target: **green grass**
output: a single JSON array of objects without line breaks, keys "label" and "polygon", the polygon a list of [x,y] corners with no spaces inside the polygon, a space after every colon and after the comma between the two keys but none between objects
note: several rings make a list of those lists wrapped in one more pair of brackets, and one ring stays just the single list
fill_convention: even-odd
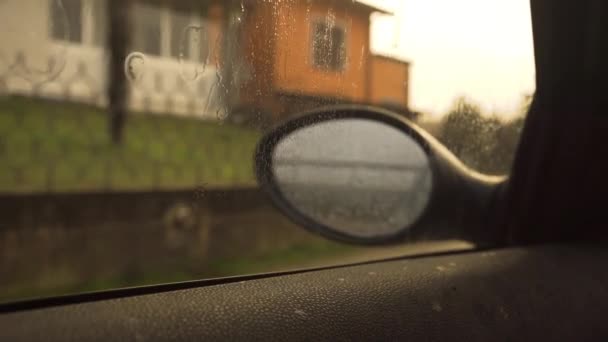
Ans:
[{"label": "green grass", "polygon": [[[277,250],[259,255],[252,255],[245,257],[210,261],[204,271],[193,271],[185,267],[181,269],[162,270],[152,269],[131,274],[124,274],[111,278],[81,279],[76,275],[66,270],[54,272],[52,280],[40,279],[37,284],[13,284],[0,288],[0,302],[7,302],[32,298],[37,298],[114,289],[120,288],[178,282],[219,277],[234,276],[295,269],[305,267],[310,267],[311,263],[319,262],[354,253],[361,249],[328,241],[319,240],[314,242],[292,246],[287,249]],[[182,265],[192,264],[192,260],[183,260]]]},{"label": "green grass", "polygon": [[210,186],[228,186],[254,183],[253,168],[253,152],[260,133],[251,129],[190,118],[137,113],[129,115],[124,132],[124,142],[118,146],[111,143],[108,132],[108,116],[104,109],[80,104],[54,102],[21,97],[5,97],[0,100],[0,192],[85,191],[176,189],[205,185]]}]

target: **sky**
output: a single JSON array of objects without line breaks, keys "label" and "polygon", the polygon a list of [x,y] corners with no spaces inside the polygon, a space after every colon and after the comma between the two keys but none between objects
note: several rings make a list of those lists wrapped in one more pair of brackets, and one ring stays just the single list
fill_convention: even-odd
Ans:
[{"label": "sky", "polygon": [[376,13],[372,17],[372,52],[401,58],[411,62],[410,91],[410,107],[436,118],[446,113],[458,96],[465,96],[478,104],[486,115],[495,114],[507,119],[519,112],[524,96],[534,92],[535,72],[529,0],[359,0],[391,11],[396,15],[388,16]]}]

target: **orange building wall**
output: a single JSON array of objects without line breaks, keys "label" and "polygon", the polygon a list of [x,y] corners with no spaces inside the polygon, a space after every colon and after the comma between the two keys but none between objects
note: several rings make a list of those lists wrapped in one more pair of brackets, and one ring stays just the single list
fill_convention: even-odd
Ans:
[{"label": "orange building wall", "polygon": [[274,90],[273,83],[274,79],[275,39],[275,22],[273,13],[275,4],[264,2],[255,2],[247,7],[245,19],[243,26],[241,39],[243,47],[243,61],[250,77],[241,88],[240,101],[242,106],[253,108],[264,108],[267,112],[279,110],[274,103]]},{"label": "orange building wall", "polygon": [[[344,2],[333,3],[329,1],[315,0],[309,1],[295,0],[278,2],[255,2],[248,6],[242,32],[243,56],[251,77],[241,88],[240,97],[240,104],[249,109],[261,109],[267,113],[273,113],[277,119],[288,112],[298,111],[286,96],[335,99],[341,101],[381,104],[389,100],[408,109],[408,93],[409,63],[371,54],[369,50],[370,40],[369,32],[370,18],[370,10],[350,6]],[[313,65],[312,34],[313,26],[316,20],[327,21],[328,15],[334,15],[336,24],[346,27],[347,62],[344,71],[334,71],[319,69]]]},{"label": "orange building wall", "polygon": [[[276,37],[276,56],[274,62],[274,84],[277,91],[284,93],[311,96],[338,98],[353,101],[365,101],[367,97],[368,76],[367,61],[369,54],[369,20],[370,12],[362,9],[346,5],[341,1],[336,6],[327,1],[291,1],[279,3],[275,17]],[[334,14],[337,25],[343,25],[346,29],[346,38],[347,60],[345,69],[341,71],[331,71],[318,69],[313,65],[312,36],[313,25],[316,20],[326,21],[329,13]]]},{"label": "orange building wall", "polygon": [[373,56],[371,59],[371,102],[375,104],[380,104],[387,101],[391,101],[399,104],[408,109],[409,95],[409,63],[394,59],[382,56]]}]

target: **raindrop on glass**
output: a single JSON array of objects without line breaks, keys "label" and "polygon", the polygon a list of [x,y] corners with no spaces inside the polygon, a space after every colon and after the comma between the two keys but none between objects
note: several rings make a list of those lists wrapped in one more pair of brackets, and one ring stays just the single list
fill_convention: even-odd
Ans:
[{"label": "raindrop on glass", "polygon": [[228,112],[224,109],[222,108],[220,108],[216,110],[216,117],[220,124],[224,123],[228,116]]},{"label": "raindrop on glass", "polygon": [[124,67],[126,76],[129,81],[135,84],[140,83],[143,78],[145,71],[146,58],[144,54],[139,52],[131,52],[126,58]]},{"label": "raindrop on glass", "polygon": [[365,47],[363,44],[361,47],[361,56],[360,56],[358,69],[361,70],[362,70],[364,63],[366,55]]}]

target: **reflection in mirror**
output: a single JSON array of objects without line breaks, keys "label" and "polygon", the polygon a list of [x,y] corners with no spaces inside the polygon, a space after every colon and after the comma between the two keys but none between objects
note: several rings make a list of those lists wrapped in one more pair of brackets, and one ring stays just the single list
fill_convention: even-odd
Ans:
[{"label": "reflection in mirror", "polygon": [[432,177],[428,157],[416,141],[403,132],[386,124],[366,119],[350,118],[323,122],[297,130],[283,138],[276,146],[272,159],[274,177],[279,190],[292,207],[308,218],[344,235],[356,238],[381,238],[397,234],[413,225],[426,208],[431,193]]}]

